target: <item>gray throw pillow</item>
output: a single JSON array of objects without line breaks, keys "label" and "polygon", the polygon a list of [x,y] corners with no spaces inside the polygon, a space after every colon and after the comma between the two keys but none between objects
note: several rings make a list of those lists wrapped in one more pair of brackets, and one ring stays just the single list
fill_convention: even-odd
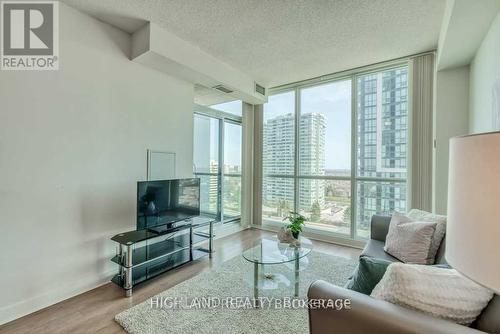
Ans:
[{"label": "gray throw pillow", "polygon": [[389,254],[403,262],[415,264],[434,264],[429,258],[429,254],[432,240],[436,227],[436,222],[427,222],[413,221],[405,216],[395,212],[391,219],[384,249]]},{"label": "gray throw pillow", "polygon": [[436,222],[436,229],[431,242],[431,246],[429,252],[428,263],[432,264],[435,263],[435,258],[444,237],[446,232],[446,222],[447,218],[443,215],[439,215],[417,209],[411,209],[406,216],[414,221]]}]

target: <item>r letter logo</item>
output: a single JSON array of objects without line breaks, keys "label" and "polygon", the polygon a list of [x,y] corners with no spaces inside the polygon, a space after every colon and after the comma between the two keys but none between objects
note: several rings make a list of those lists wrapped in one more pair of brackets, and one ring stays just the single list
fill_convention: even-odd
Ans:
[{"label": "r letter logo", "polygon": [[59,39],[58,32],[58,1],[1,1],[1,70],[58,70],[58,45]]}]

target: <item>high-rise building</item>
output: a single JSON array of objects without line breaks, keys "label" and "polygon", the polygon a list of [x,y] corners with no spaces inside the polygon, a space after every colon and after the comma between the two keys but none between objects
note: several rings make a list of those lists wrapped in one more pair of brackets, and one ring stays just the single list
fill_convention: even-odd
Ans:
[{"label": "high-rise building", "polygon": [[209,208],[210,212],[217,212],[217,207],[218,189],[219,185],[218,184],[218,179],[219,179],[218,175],[213,175],[214,173],[218,173],[219,167],[218,161],[212,160],[210,162],[209,172],[212,174],[209,177],[208,191],[209,195]]},{"label": "high-rise building", "polygon": [[[363,76],[358,79],[358,120],[358,175],[362,177],[390,179],[406,179],[407,144],[407,68],[401,68]],[[372,215],[378,213],[389,213],[406,210],[406,182],[372,181],[358,181],[357,213],[358,229],[368,229],[370,221]]]},{"label": "high-rise building", "polygon": [[210,160],[209,167],[207,175],[200,175],[200,197],[201,209],[204,213],[209,214],[216,214],[217,212],[218,183],[218,162],[214,160]]},{"label": "high-rise building", "polygon": [[[299,170],[301,175],[311,175],[320,176],[325,175],[325,140],[326,118],[324,114],[320,113],[307,113],[301,115],[300,119],[299,134]],[[299,208],[311,208],[316,201],[322,209],[325,204],[325,182],[321,180],[302,179],[299,188]]]},{"label": "high-rise building", "polygon": [[[264,174],[271,175],[294,175],[294,167],[293,162],[295,158],[294,133],[294,115],[290,113],[267,120],[264,125],[263,166]],[[301,144],[299,149],[300,159],[300,172],[307,175],[325,175],[325,139],[326,117],[320,113],[308,113],[300,116],[299,133],[299,140]],[[293,179],[273,177],[274,178],[265,178],[263,184],[264,206],[276,208],[278,215],[286,214],[289,210],[293,210],[295,192]],[[317,201],[320,206],[324,207],[324,181],[314,182],[305,179],[299,190],[299,205],[303,208],[310,208]]]}]

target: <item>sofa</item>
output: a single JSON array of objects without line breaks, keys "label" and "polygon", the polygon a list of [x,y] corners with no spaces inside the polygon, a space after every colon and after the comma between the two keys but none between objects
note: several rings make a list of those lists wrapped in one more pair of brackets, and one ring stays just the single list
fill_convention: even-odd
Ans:
[{"label": "sofa", "polygon": [[[316,281],[308,289],[308,299],[349,299],[351,303],[350,309],[336,310],[329,308],[309,308],[309,326],[311,334],[360,333],[382,334],[429,333],[451,333],[455,334],[466,333],[500,333],[500,296],[496,294],[470,328],[441,319],[436,318],[416,310],[408,309],[382,300],[378,300],[367,295],[322,281]],[[371,236],[360,256],[373,257],[388,260],[392,262],[400,261],[386,253],[383,249],[391,218],[386,216],[373,216],[371,222]],[[443,241],[436,257],[436,263],[445,264],[445,239]]]}]

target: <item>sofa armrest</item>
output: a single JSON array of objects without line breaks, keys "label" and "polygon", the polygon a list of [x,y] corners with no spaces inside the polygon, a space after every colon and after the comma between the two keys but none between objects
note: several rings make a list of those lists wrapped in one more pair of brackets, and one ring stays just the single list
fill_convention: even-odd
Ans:
[{"label": "sofa armrest", "polygon": [[371,239],[374,239],[380,241],[385,242],[387,233],[388,233],[391,217],[389,216],[373,215],[371,219]]},{"label": "sofa armrest", "polygon": [[309,288],[308,299],[350,299],[350,309],[337,310],[330,308],[309,308],[309,325],[311,334],[359,333],[386,334],[444,333],[462,334],[483,333],[477,330],[427,315],[421,312],[408,309],[350,290],[339,287],[323,281],[316,281]]}]

